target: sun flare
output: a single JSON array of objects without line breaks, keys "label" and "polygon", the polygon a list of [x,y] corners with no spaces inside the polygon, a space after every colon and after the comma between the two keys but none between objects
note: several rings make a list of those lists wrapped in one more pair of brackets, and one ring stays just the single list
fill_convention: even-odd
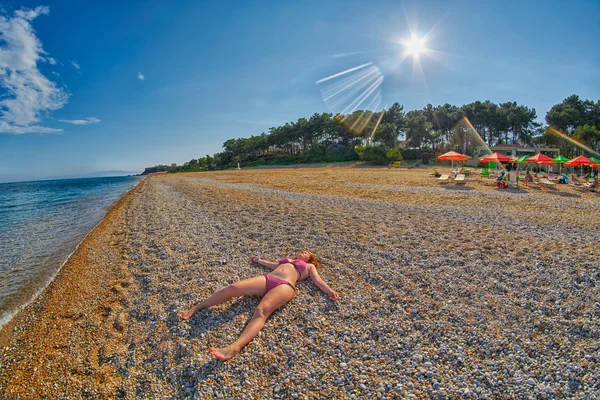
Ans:
[{"label": "sun flare", "polygon": [[404,44],[406,48],[406,52],[414,57],[418,57],[420,53],[426,52],[425,51],[424,43],[423,39],[418,38],[414,36],[409,40],[404,42]]}]

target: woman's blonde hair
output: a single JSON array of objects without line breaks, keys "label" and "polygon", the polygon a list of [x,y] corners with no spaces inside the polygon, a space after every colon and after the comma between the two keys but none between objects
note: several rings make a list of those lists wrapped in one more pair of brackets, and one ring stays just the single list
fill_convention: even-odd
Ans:
[{"label": "woman's blonde hair", "polygon": [[309,254],[309,258],[308,262],[312,264],[316,267],[318,267],[320,263],[319,262],[316,256],[311,252],[307,250],[305,251]]}]

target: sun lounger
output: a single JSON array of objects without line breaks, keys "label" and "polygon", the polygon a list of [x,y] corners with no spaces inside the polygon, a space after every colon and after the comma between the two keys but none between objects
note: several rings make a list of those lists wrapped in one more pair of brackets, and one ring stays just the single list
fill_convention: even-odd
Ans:
[{"label": "sun lounger", "polygon": [[455,184],[458,185],[465,185],[466,183],[466,176],[463,174],[458,174],[454,179]]},{"label": "sun lounger", "polygon": [[569,182],[568,185],[574,189],[579,191],[586,192],[590,190],[590,187],[582,184],[581,183],[577,183]]},{"label": "sun lounger", "polygon": [[552,182],[548,179],[546,178],[540,178],[538,181],[538,183],[545,187],[554,189],[556,186],[556,184]]},{"label": "sun lounger", "polygon": [[441,176],[437,178],[438,183],[443,184],[447,184],[449,180],[449,175],[447,174],[442,174]]}]

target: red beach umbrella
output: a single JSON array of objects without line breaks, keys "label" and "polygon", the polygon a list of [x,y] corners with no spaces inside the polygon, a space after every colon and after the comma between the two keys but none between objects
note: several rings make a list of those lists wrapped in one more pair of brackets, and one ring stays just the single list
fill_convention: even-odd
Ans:
[{"label": "red beach umbrella", "polygon": [[546,164],[550,165],[555,163],[554,159],[541,153],[540,153],[528,158],[527,161],[528,162],[540,164]]},{"label": "red beach umbrella", "polygon": [[453,165],[453,161],[464,161],[469,159],[471,157],[469,157],[465,155],[454,151],[451,151],[446,153],[439,156],[438,157],[439,160],[450,160],[452,163],[452,167]]},{"label": "red beach umbrella", "polygon": [[546,164],[554,164],[555,162],[552,158],[543,154],[539,153],[527,159],[528,164],[529,163]]},{"label": "red beach umbrella", "polygon": [[590,165],[595,164],[593,161],[586,157],[582,155],[572,159],[565,163],[565,166],[573,166],[573,167],[577,166],[581,166],[581,175],[583,175],[583,166],[586,165]]}]

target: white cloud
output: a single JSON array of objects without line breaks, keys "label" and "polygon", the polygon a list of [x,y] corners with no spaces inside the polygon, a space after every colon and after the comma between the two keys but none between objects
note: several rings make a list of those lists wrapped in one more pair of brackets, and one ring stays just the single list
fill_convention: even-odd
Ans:
[{"label": "white cloud", "polygon": [[139,80],[143,80],[141,81],[145,80],[145,76],[140,72],[139,71],[137,77]]},{"label": "white cloud", "polygon": [[51,65],[55,65],[57,64],[57,60],[51,57],[46,57],[46,59]]},{"label": "white cloud", "polygon": [[97,118],[93,117],[88,117],[88,118],[81,120],[59,120],[59,122],[62,122],[77,125],[85,125],[93,123],[97,123],[101,122],[101,120]]},{"label": "white cloud", "polygon": [[41,74],[37,67],[37,62],[42,60],[46,54],[30,22],[40,15],[49,15],[49,7],[40,6],[33,9],[24,9],[16,11],[12,17],[0,16],[0,73],[0,87],[4,92],[0,102],[0,133],[22,134],[27,133],[61,133],[62,129],[47,128],[37,124],[40,120],[40,116],[61,108],[68,102],[69,94]]},{"label": "white cloud", "polygon": [[80,65],[79,65],[78,61],[75,60],[71,60],[70,63],[72,66],[78,70],[80,69]]},{"label": "white cloud", "polygon": [[51,71],[52,74],[57,76],[61,76],[59,75],[61,74],[55,71]]},{"label": "white cloud", "polygon": [[34,19],[38,16],[43,14],[44,15],[49,15],[49,7],[47,6],[39,6],[32,10],[28,9],[26,9],[18,10],[14,12],[16,18],[18,18],[22,19],[26,21],[30,21]]}]

